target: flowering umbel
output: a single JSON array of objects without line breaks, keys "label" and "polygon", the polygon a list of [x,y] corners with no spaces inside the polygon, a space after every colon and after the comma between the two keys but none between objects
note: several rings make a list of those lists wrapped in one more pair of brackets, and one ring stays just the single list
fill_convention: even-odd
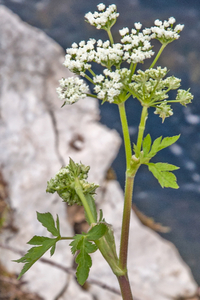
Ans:
[{"label": "flowering umbel", "polygon": [[[181,80],[173,76],[167,76],[168,70],[159,66],[157,68],[153,68],[166,45],[179,38],[180,34],[185,25],[175,24],[176,20],[172,17],[165,21],[155,20],[153,27],[142,29],[142,25],[140,22],[134,23],[134,28],[130,29],[126,26],[118,31],[121,38],[120,42],[115,44],[110,30],[115,23],[119,14],[115,5],[113,4],[107,7],[101,2],[97,7],[99,11],[90,12],[85,15],[86,21],[91,25],[99,29],[105,30],[108,34],[109,39],[104,41],[91,38],[87,41],[82,41],[78,44],[74,42],[71,47],[67,49],[64,64],[71,72],[82,77],[92,83],[94,94],[90,94],[89,87],[84,80],[77,77],[64,78],[60,80],[60,86],[57,90],[60,99],[64,101],[63,105],[68,104],[72,104],[87,96],[91,96],[100,99],[103,103],[106,101],[117,104],[124,102],[131,96],[139,100],[141,104],[150,107],[155,107],[155,114],[159,114],[163,121],[174,113],[173,112],[169,102],[178,102],[184,105],[190,103],[193,98],[192,94],[188,91],[179,89]],[[137,68],[139,62],[143,64],[144,60],[152,58],[155,54],[152,48],[151,41],[157,39],[162,45],[160,53],[159,52],[148,70],[144,71]],[[94,63],[101,65],[103,69],[101,74],[95,74],[92,68]],[[169,100],[168,91],[178,89],[176,99]]]}]

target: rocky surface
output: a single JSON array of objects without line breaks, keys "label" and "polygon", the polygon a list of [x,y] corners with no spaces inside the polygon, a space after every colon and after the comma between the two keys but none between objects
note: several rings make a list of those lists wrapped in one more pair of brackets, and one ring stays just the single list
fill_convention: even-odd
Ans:
[{"label": "rocky surface", "polygon": [[[118,150],[120,143],[120,139],[117,133],[104,127],[98,122],[99,118],[98,103],[93,99],[80,100],[77,104],[61,109],[55,90],[61,77],[70,75],[62,65],[64,54],[62,49],[42,32],[25,24],[15,15],[3,6],[0,6],[0,66],[1,82],[0,105],[0,147],[1,155],[0,160],[1,172],[8,188],[8,201],[13,213],[13,222],[17,232],[6,228],[1,235],[1,243],[23,250],[27,249],[26,242],[34,235],[47,235],[36,219],[35,211],[43,212],[50,211],[54,216],[58,214],[61,221],[61,232],[70,237],[73,233],[73,229],[68,222],[65,204],[60,201],[56,195],[49,195],[45,193],[46,183],[58,170],[61,166],[67,164],[69,157],[91,166],[90,180],[103,185],[98,196],[98,205],[103,209],[107,222],[112,223],[116,234],[117,241],[119,245],[119,232],[121,224],[120,220],[122,211],[123,197],[121,189],[115,180],[105,181],[105,175]],[[135,295],[142,300],[167,300],[180,297],[184,298],[195,295],[197,287],[188,268],[182,261],[173,245],[163,240],[156,234],[141,225],[134,215],[132,214],[129,259],[131,284]],[[90,285],[87,292],[78,286],[73,276],[49,265],[38,262],[24,276],[25,283],[24,288],[37,293],[42,297],[49,300],[58,299],[62,300],[75,299],[121,299],[117,295],[94,285]],[[118,288],[117,282],[97,252],[93,256],[94,262],[91,272],[91,278],[100,280],[114,287]],[[68,245],[64,241],[59,244],[55,255],[52,260],[63,264],[67,267],[73,266],[73,260]],[[0,255],[1,263],[10,271],[18,273],[22,266],[10,261],[19,257],[11,251],[0,249]]]}]

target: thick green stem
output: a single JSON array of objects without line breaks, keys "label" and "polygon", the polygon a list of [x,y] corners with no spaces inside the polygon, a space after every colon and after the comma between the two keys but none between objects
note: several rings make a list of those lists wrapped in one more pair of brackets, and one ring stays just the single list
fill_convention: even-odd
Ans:
[{"label": "thick green stem", "polygon": [[147,118],[148,114],[148,107],[144,106],[143,107],[141,117],[141,119],[140,121],[139,128],[137,142],[137,148],[139,152],[140,152],[142,144],[144,132]]},{"label": "thick green stem", "polygon": [[119,104],[118,105],[120,116],[122,126],[124,141],[125,146],[126,160],[126,169],[128,170],[130,167],[130,163],[132,154],[131,145],[130,137],[129,133],[127,120],[125,108],[124,102]]},{"label": "thick green stem", "polygon": [[127,176],[126,179],[125,193],[124,204],[123,216],[122,225],[121,235],[120,252],[119,258],[120,266],[122,269],[126,269],[127,267],[128,246],[129,236],[130,219],[132,202],[133,185],[134,181],[134,176]]},{"label": "thick green stem", "polygon": [[153,68],[160,56],[164,49],[167,45],[168,44],[162,44],[162,45],[154,60],[151,65],[149,69]]},{"label": "thick green stem", "polygon": [[133,298],[132,294],[129,280],[127,274],[123,276],[120,276],[119,275],[118,280],[120,287],[123,300],[133,300]]},{"label": "thick green stem", "polygon": [[91,224],[96,222],[93,216],[89,206],[82,190],[82,188],[79,182],[79,180],[77,177],[75,180],[75,188],[76,192],[80,198],[81,200],[87,215],[89,220]]}]

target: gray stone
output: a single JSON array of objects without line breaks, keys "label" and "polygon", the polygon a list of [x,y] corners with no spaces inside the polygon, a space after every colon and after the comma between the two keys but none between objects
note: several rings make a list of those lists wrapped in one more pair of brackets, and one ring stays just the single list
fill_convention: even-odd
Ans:
[{"label": "gray stone", "polygon": [[[69,157],[77,161],[91,166],[90,180],[103,186],[99,191],[97,203],[99,207],[103,208],[107,222],[113,224],[118,246],[119,242],[123,199],[123,195],[118,183],[114,181],[104,181],[106,172],[117,153],[121,141],[118,135],[114,130],[110,130],[99,123],[99,113],[97,101],[91,98],[84,99],[74,105],[62,108],[55,92],[59,78],[71,75],[62,65],[64,58],[64,52],[56,43],[40,31],[24,23],[15,15],[4,7],[0,5],[0,73],[1,79],[0,108],[0,163],[3,176],[9,187],[9,203],[14,213],[14,222],[18,230],[17,234],[5,229],[1,235],[1,242],[23,250],[29,249],[25,244],[34,235],[46,235],[46,231],[36,219],[35,211],[44,212],[50,211],[54,216],[59,215],[61,223],[61,232],[66,236],[73,236],[73,231],[67,219],[66,205],[55,195],[45,194],[46,183],[58,170],[61,166],[67,164]],[[165,241],[149,229],[142,226],[132,213],[129,258],[129,268],[131,284],[135,295],[142,300],[168,300],[180,296],[185,297],[195,294],[196,285],[188,268],[182,260],[173,245]],[[53,300],[62,292],[61,300],[76,299],[81,300],[102,299],[117,300],[121,297],[93,285],[90,286],[89,292],[83,291],[77,284],[73,277],[56,268],[38,261],[24,276],[26,283],[23,288],[36,292],[45,299]],[[117,280],[99,254],[95,252],[93,256],[94,264],[92,268],[90,278],[97,279],[118,288]],[[52,260],[70,267],[74,263],[67,241],[63,241],[58,244],[58,248]],[[10,261],[20,257],[11,251],[0,249],[0,260],[8,270],[14,272],[20,272],[22,265]]]}]

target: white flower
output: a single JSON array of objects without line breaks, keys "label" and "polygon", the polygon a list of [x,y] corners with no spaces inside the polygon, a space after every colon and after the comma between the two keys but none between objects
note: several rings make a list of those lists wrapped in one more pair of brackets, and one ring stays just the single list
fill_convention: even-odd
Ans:
[{"label": "white flower", "polygon": [[135,23],[134,24],[135,28],[138,30],[140,30],[142,26],[143,25],[139,22]]},{"label": "white flower", "polygon": [[94,83],[98,83],[102,82],[105,78],[101,73],[100,75],[96,75],[93,79]]},{"label": "white flower", "polygon": [[169,22],[165,20],[163,23],[163,25],[165,28],[170,26],[170,23]]},{"label": "white flower", "polygon": [[98,10],[101,11],[105,9],[105,5],[102,3],[101,3],[97,5]]},{"label": "white flower", "polygon": [[179,32],[183,30],[184,26],[185,25],[177,24],[174,29],[175,32]]},{"label": "white flower", "polygon": [[127,34],[128,32],[129,34],[129,29],[130,28],[126,27],[120,30],[119,31],[120,35],[123,36]]},{"label": "white flower", "polygon": [[86,46],[85,45],[85,41],[84,40],[80,42],[79,41],[79,46],[82,47]]},{"label": "white flower", "polygon": [[170,17],[168,20],[169,24],[174,24],[176,21],[177,20],[173,17]]},{"label": "white flower", "polygon": [[161,26],[162,25],[162,21],[161,21],[158,19],[157,18],[154,22],[155,25],[157,26]]}]

